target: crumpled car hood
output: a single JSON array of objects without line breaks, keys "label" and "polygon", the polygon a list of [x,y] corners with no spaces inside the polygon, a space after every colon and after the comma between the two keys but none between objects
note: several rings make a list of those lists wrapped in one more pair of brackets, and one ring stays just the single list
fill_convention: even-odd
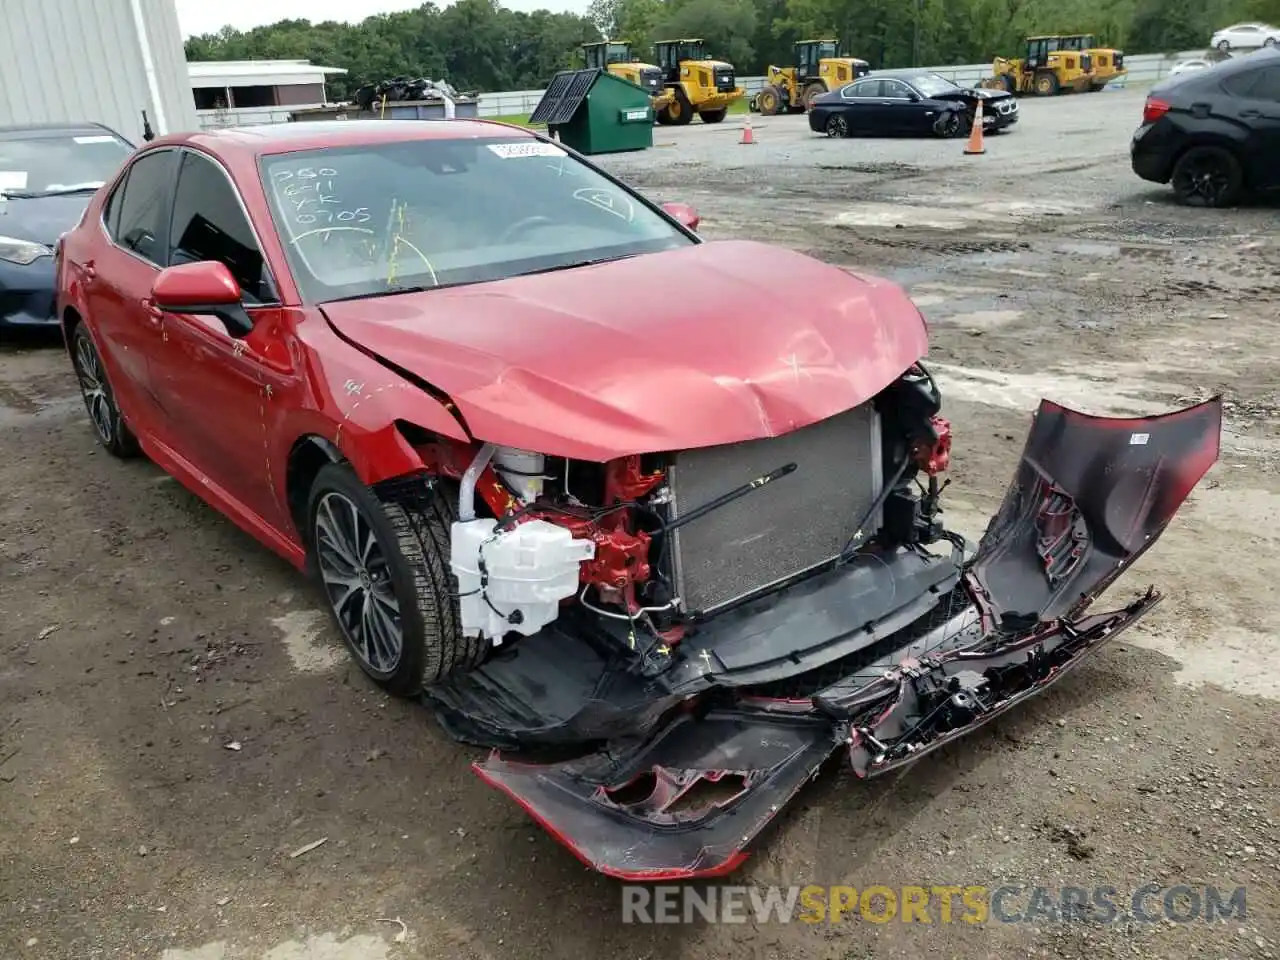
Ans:
[{"label": "crumpled car hood", "polygon": [[870,399],[924,355],[927,345],[925,321],[903,290],[887,281],[862,277],[788,250],[748,241],[723,241],[579,268],[460,287],[322,305],[323,311],[340,336],[449,395],[476,439],[598,462],[625,455],[715,445],[782,434],[851,408]]}]

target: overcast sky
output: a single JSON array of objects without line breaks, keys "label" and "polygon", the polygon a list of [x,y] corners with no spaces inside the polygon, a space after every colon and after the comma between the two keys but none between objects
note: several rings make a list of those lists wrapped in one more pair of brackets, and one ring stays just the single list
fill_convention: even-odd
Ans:
[{"label": "overcast sky", "polygon": [[[316,22],[328,20],[359,21],[370,15],[411,9],[420,5],[423,0],[175,0],[181,27],[185,36],[215,32],[226,25],[245,30],[284,19],[303,18]],[[558,11],[584,12],[590,0],[502,0],[503,6],[516,10],[548,9]],[[441,6],[447,5],[447,0],[435,0]]]}]

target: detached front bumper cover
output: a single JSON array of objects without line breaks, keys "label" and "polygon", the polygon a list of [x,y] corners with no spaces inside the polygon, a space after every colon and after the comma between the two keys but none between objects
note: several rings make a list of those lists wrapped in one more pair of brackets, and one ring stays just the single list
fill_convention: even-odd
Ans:
[{"label": "detached front bumper cover", "polygon": [[803,701],[767,700],[739,692],[732,707],[708,707],[692,699],[646,740],[615,742],[588,757],[561,764],[519,764],[494,753],[475,772],[510,796],[594,870],[627,880],[657,880],[726,875],[743,862],[749,843],[836,751],[846,747],[855,776],[869,778],[911,763],[1047,689],[1154,607],[1161,599],[1154,589],[1115,612],[1086,616],[1085,610],[1161,533],[1220,452],[1221,401],[1216,399],[1159,417],[1095,418],[1044,401],[1036,415],[1013,483],[965,572],[965,608],[947,618],[944,629],[911,636],[887,662],[854,672]]}]

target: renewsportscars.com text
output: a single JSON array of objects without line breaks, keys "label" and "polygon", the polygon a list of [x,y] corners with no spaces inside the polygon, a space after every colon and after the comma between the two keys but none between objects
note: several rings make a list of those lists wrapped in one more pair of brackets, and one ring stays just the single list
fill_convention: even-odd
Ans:
[{"label": "renewsportscars.com text", "polygon": [[1030,885],[946,885],[887,887],[817,886],[768,887],[724,886],[625,886],[621,889],[623,923],[837,923],[857,920],[875,923],[952,924],[1076,922],[1111,923],[1121,921],[1154,923],[1166,920],[1183,923],[1246,919],[1246,888],[1218,888],[1213,886],[1163,885],[1152,883],[1126,892],[1112,886],[1054,888]]}]

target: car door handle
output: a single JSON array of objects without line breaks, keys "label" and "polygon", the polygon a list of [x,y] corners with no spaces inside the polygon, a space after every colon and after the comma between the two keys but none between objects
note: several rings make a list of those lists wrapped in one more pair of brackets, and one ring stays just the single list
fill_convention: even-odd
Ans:
[{"label": "car door handle", "polygon": [[148,319],[152,325],[157,327],[161,324],[163,317],[163,311],[157,306],[153,300],[149,298],[145,298],[141,302]]},{"label": "car door handle", "polygon": [[1259,118],[1263,115],[1260,110],[1247,109],[1239,112],[1240,118],[1255,119]]}]

